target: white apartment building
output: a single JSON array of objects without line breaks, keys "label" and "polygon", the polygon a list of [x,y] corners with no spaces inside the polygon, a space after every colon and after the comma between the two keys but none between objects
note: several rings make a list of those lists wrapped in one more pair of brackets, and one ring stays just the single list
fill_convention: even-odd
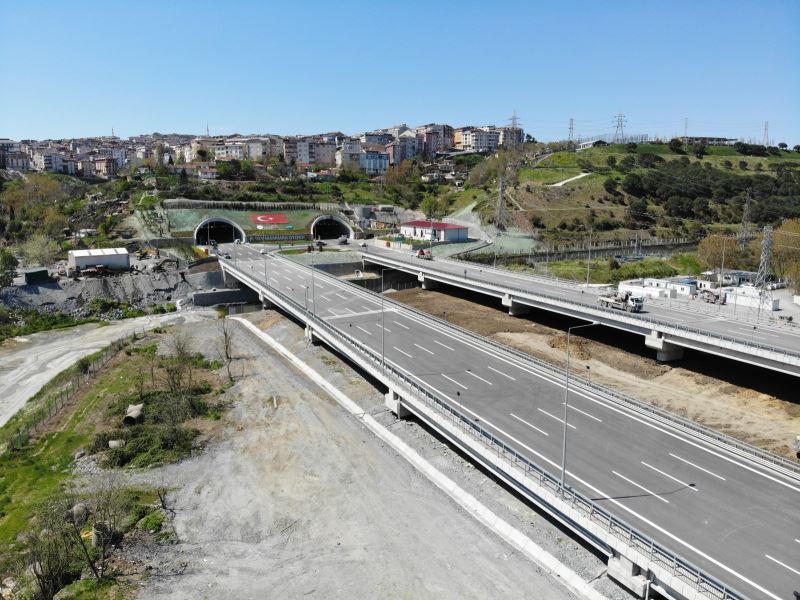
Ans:
[{"label": "white apartment building", "polygon": [[492,152],[496,151],[500,144],[501,131],[490,126],[485,127],[465,128],[460,133],[460,149],[465,151],[476,152]]},{"label": "white apartment building", "polygon": [[243,160],[247,158],[247,148],[246,144],[239,142],[234,143],[227,143],[215,144],[212,148],[215,159],[230,159]]},{"label": "white apartment building", "polygon": [[356,140],[345,140],[335,154],[335,163],[337,168],[343,168],[355,170],[360,168],[361,157],[362,149],[360,141]]},{"label": "white apartment building", "polygon": [[381,175],[385,173],[389,165],[389,155],[386,153],[373,150],[363,150],[359,158],[359,168],[369,175]]},{"label": "white apartment building", "polygon": [[36,152],[33,156],[33,166],[35,170],[40,171],[55,172],[59,173],[62,172],[63,164],[61,155],[50,152]]}]

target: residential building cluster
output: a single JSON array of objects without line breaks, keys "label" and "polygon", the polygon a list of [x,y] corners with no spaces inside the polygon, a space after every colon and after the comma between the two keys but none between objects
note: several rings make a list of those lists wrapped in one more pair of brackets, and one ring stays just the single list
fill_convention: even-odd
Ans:
[{"label": "residential building cluster", "polygon": [[284,162],[309,170],[337,168],[363,172],[370,176],[381,176],[392,166],[414,158],[426,160],[459,153],[492,153],[503,147],[519,147],[524,139],[524,131],[518,127],[471,126],[456,128],[446,124],[432,123],[413,128],[403,124],[351,136],[338,132],[292,136],[264,135],[198,136],[156,133],[136,136],[123,140],[115,136],[45,141],[0,139],[0,168],[17,170],[60,173],[87,178],[113,178],[124,167],[151,167],[159,162],[175,170],[186,170],[188,175],[207,180],[217,178],[217,165],[222,161],[247,160],[264,163],[273,157],[281,157]]}]

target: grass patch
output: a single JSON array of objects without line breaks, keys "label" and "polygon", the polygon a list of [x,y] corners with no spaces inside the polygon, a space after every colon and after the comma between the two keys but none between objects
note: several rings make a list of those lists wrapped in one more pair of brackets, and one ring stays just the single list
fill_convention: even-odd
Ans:
[{"label": "grass patch", "polygon": [[[646,258],[640,261],[620,264],[610,258],[597,259],[591,260],[590,269],[590,282],[600,284],[607,283],[616,284],[623,280],[633,279],[645,277],[670,277],[678,275],[681,271],[668,261],[660,258]],[[587,260],[569,260],[549,263],[548,268],[549,273],[558,277],[575,281],[586,281]]]},{"label": "grass patch", "polygon": [[77,325],[99,321],[96,316],[84,318],[75,318],[67,314],[59,312],[51,313],[40,312],[31,308],[7,307],[0,307],[0,343],[8,339],[18,336],[29,335],[36,332],[73,327]]}]

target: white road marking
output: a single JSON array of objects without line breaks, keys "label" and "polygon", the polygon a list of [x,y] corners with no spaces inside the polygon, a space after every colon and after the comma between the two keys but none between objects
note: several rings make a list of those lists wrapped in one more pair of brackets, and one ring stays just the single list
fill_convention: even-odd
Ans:
[{"label": "white road marking", "polygon": [[316,288],[317,287],[321,287],[319,288],[325,289],[325,286],[319,283],[315,283]]},{"label": "white road marking", "polygon": [[434,352],[418,344],[414,343],[413,345],[418,348],[432,355],[435,354]]},{"label": "white road marking", "polygon": [[470,370],[467,370],[466,373],[477,379],[481,380],[489,385],[494,385],[489,381],[481,377],[474,373]]},{"label": "white road marking", "polygon": [[[729,573],[733,575],[774,600],[782,600],[779,596],[771,592],[762,586],[734,570],[705,552],[695,547],[664,528],[613,498],[608,494],[567,470],[567,474],[575,480],[611,502],[651,527]],[[481,422],[497,431],[519,446],[553,467],[560,469],[561,465],[538,452],[468,408],[462,407],[464,411],[471,413],[474,417],[479,418]],[[432,390],[451,402],[456,403],[453,399],[431,385],[427,384]],[[395,365],[412,377],[424,384],[425,382],[407,370]]]},{"label": "white road marking", "polygon": [[503,372],[496,369],[491,366],[488,366],[488,370],[489,369],[511,380],[516,381],[516,378],[513,377]]},{"label": "white road marking", "polygon": [[376,323],[376,324],[378,328],[382,328],[385,332],[391,333],[391,330],[387,328],[386,327],[381,325],[380,323]]},{"label": "white road marking", "polygon": [[291,278],[286,276],[286,275],[281,274],[282,277],[288,281],[291,281]]},{"label": "white road marking", "polygon": [[794,541],[800,544],[800,539],[795,539]]},{"label": "white road marking", "polygon": [[449,349],[447,350],[455,351],[454,348],[451,347],[436,340],[432,340],[435,341],[433,342],[443,347]]},{"label": "white road marking", "polygon": [[700,470],[721,480],[724,481],[727,479],[710,471],[691,462],[672,453],[669,453],[669,455],[683,462]]},{"label": "white road marking", "polygon": [[328,311],[329,312],[335,316],[340,316],[340,315],[336,313],[331,309],[327,309]]},{"label": "white road marking", "polygon": [[670,502],[664,498],[641,485],[624,476],[617,472],[612,470],[612,473],[638,488],[644,491],[648,494],[655,497],[660,500],[666,503]]},{"label": "white road marking", "polygon": [[364,305],[361,305],[361,309],[362,308],[368,311],[372,311],[372,309],[371,308]]},{"label": "white road marking", "polygon": [[403,324],[396,321],[393,321],[395,324],[399,326],[404,328],[405,329],[409,330],[410,328]]},{"label": "white road marking", "polygon": [[776,559],[769,555],[765,555],[765,557],[774,562],[782,566],[792,572],[798,575],[800,575],[800,571]]},{"label": "white road marking", "polygon": [[393,346],[394,349],[403,354],[409,358],[413,358],[412,355],[411,355],[404,351],[400,349],[395,346]]},{"label": "white road marking", "polygon": [[351,309],[347,307],[344,307],[344,310],[348,311],[351,315],[357,315],[357,313]]},{"label": "white road marking", "polygon": [[651,469],[672,480],[694,491],[699,491],[696,487],[692,486],[673,476],[649,464],[644,461],[640,461],[643,465]]},{"label": "white road marking", "polygon": [[[601,419],[590,414],[572,405],[568,405],[568,408],[575,411],[580,413],[588,417],[593,419],[598,422],[602,422],[602,419]],[[563,401],[561,404],[564,405]]]},{"label": "white road marking", "polygon": [[340,298],[344,300],[345,300],[349,299],[347,297],[343,295],[338,293],[338,292],[333,293]]},{"label": "white road marking", "polygon": [[512,417],[540,433],[544,435],[549,437],[549,434],[543,430],[537,427],[523,419],[512,413],[509,413],[511,417]]},{"label": "white road marking", "polygon": [[466,390],[470,389],[468,388],[462,384],[455,380],[445,374],[442,373],[441,375],[453,383]]},{"label": "white road marking", "polygon": [[276,282],[274,283],[279,283],[278,280],[273,277],[269,277],[269,280]]},{"label": "white road marking", "polygon": [[372,334],[372,333],[365,329],[360,326],[357,325],[356,328],[366,333],[366,334],[371,336]]},{"label": "white road marking", "polygon": [[[550,417],[564,424],[564,420],[550,413],[549,412],[537,407],[537,410]],[[572,428],[573,429],[577,429],[575,426],[570,423],[567,423],[567,426]]]}]

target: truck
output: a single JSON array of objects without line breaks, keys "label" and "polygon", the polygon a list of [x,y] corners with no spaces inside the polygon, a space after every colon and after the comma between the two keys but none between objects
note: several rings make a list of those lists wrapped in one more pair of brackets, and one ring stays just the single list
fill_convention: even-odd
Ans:
[{"label": "truck", "polygon": [[598,305],[602,307],[613,308],[630,312],[641,312],[644,302],[644,298],[640,296],[636,296],[629,292],[619,292],[598,296],[597,301]]},{"label": "truck", "polygon": [[420,249],[413,254],[417,257],[417,258],[425,260],[432,260],[432,255],[430,250]]},{"label": "truck", "polygon": [[724,305],[726,303],[726,299],[724,294],[716,290],[710,289],[704,289],[699,292],[699,294],[703,301],[707,303],[720,304]]}]

